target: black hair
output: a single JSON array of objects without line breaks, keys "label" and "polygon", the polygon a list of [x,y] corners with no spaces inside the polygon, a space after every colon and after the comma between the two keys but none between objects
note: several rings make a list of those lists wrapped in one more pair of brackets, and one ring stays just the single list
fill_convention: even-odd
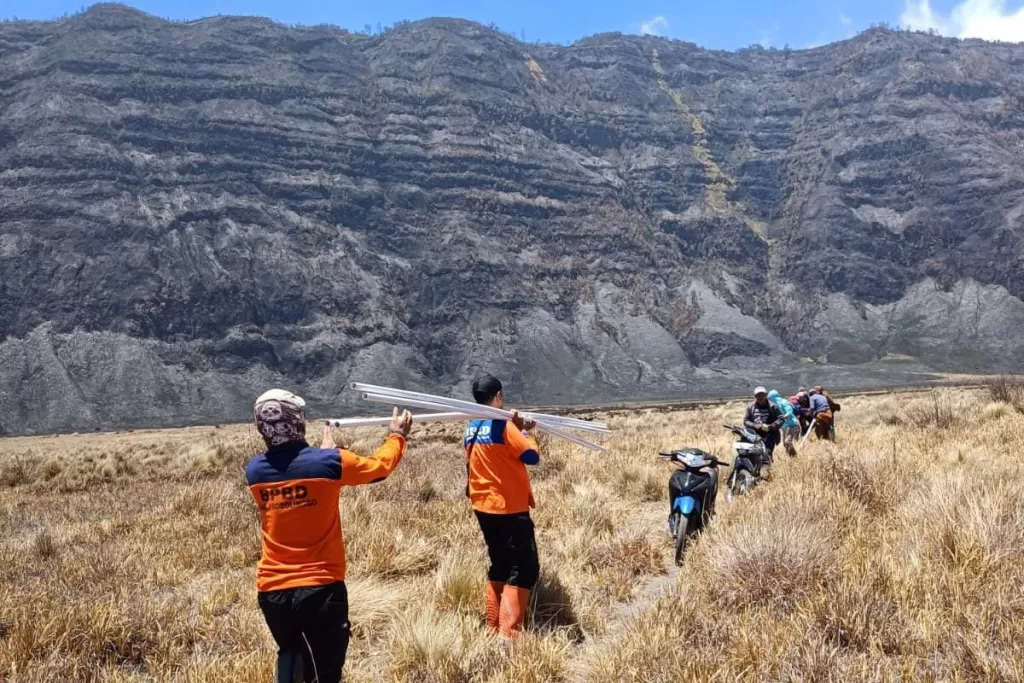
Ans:
[{"label": "black hair", "polygon": [[478,404],[487,404],[491,402],[498,393],[502,391],[502,384],[497,378],[489,374],[485,374],[474,380],[472,387],[472,391],[474,399]]}]

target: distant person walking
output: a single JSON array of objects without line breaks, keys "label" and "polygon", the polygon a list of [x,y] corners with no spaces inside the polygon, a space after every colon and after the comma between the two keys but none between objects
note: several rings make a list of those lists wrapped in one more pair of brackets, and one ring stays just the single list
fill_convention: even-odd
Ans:
[{"label": "distant person walking", "polygon": [[789,399],[799,423],[801,437],[805,436],[809,430],[811,422],[810,411],[809,397],[805,389],[800,388],[797,393]]},{"label": "distant person walking", "polygon": [[797,452],[794,441],[800,433],[800,424],[790,401],[780,395],[778,391],[773,390],[768,393],[768,399],[778,408],[784,419],[781,429],[782,442],[788,455],[795,456]]},{"label": "distant person walking", "polygon": [[[467,459],[467,492],[485,542],[490,563],[486,593],[486,620],[489,628],[509,638],[516,638],[520,635],[528,608],[530,595],[538,580],[540,568],[533,523],[529,514],[535,503],[526,466],[539,464],[538,444],[527,434],[535,426],[533,421],[525,420],[514,410],[512,420],[475,420],[467,424],[464,443]],[[505,407],[501,382],[490,374],[474,380],[472,388],[474,400],[479,404],[499,408]]]},{"label": "distant person walking", "polygon": [[781,436],[780,431],[785,419],[777,405],[769,400],[767,390],[762,386],[758,386],[754,392],[755,400],[747,406],[744,418],[745,426],[758,432],[764,441],[768,457],[769,466],[773,459],[774,448],[779,444]]},{"label": "distant person walking", "polygon": [[350,636],[347,589],[345,584],[346,560],[338,503],[341,487],[379,482],[390,475],[403,457],[412,421],[410,413],[394,411],[387,440],[371,459],[337,448],[326,426],[320,449],[306,443],[305,402],[300,397],[282,390],[270,390],[257,399],[254,409],[255,423],[269,450],[249,461],[246,470],[247,483],[259,509],[262,532],[262,551],[257,570],[258,603],[278,648],[276,683],[336,683],[340,682]]},{"label": "distant person walking", "polygon": [[841,405],[833,399],[829,392],[819,385],[814,387],[814,390],[823,395],[828,402],[832,416],[832,421],[830,427],[830,433],[829,438],[834,441],[835,439],[835,427],[837,414],[841,409]]},{"label": "distant person walking", "polygon": [[832,430],[834,416],[831,405],[825,394],[816,387],[809,392],[809,412],[814,424],[815,435],[819,439],[834,440],[834,433]]}]

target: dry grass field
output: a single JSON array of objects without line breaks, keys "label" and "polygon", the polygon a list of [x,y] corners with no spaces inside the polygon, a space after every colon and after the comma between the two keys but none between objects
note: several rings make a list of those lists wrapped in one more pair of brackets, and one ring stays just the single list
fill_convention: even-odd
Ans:
[{"label": "dry grass field", "polygon": [[[741,419],[739,403],[683,413],[650,411],[605,415],[615,433],[604,456],[550,440],[533,475],[539,507],[535,513],[543,572],[528,636],[511,648],[485,634],[483,623],[484,548],[463,492],[465,474],[458,425],[417,426],[405,461],[389,481],[343,492],[342,513],[347,542],[354,635],[345,680],[435,682],[637,681],[1024,681],[1024,456],[1024,402],[1018,392],[978,389],[844,399],[836,444],[808,443],[795,458],[779,455],[774,479],[738,501],[719,500],[717,518],[676,571],[665,526],[669,466],[653,457],[658,449],[691,444],[728,457],[730,437],[720,425]],[[0,680],[15,682],[103,681],[271,681],[275,649],[257,607],[254,589],[259,544],[256,510],[243,484],[242,467],[260,443],[246,426],[0,440]],[[366,454],[378,444],[380,430],[341,434],[341,441]]]}]

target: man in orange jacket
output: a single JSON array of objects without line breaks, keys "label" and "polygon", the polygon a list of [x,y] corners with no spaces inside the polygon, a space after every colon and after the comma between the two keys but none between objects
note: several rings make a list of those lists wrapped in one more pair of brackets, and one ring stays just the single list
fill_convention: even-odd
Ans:
[{"label": "man in orange jacket", "polygon": [[321,448],[310,448],[305,438],[304,400],[283,390],[270,390],[257,399],[254,409],[255,422],[269,449],[249,462],[245,471],[248,484],[259,510],[262,532],[262,553],[257,572],[258,603],[278,647],[276,683],[339,683],[349,643],[348,597],[345,583],[346,561],[338,504],[341,487],[372,483],[386,479],[396,468],[404,453],[412,419],[407,410],[401,416],[395,408],[386,442],[371,459],[336,448],[327,426]]},{"label": "man in orange jacket", "polygon": [[[468,494],[485,541],[490,562],[486,600],[487,623],[490,629],[510,638],[517,638],[521,632],[531,593],[539,577],[539,562],[533,525],[529,512],[535,505],[526,466],[539,464],[538,445],[527,433],[536,425],[514,411],[512,420],[474,420],[467,425],[464,442],[467,458]],[[476,403],[499,408],[504,406],[501,382],[490,374],[474,381],[473,394]]]}]

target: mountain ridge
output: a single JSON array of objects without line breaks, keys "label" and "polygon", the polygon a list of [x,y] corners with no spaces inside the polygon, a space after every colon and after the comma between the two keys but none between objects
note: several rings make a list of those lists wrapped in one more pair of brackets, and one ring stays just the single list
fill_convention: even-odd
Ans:
[{"label": "mountain ridge", "polygon": [[[759,380],[793,381],[810,373],[842,383],[883,383],[890,354],[919,359],[907,372],[949,368],[999,371],[1018,367],[1024,329],[1024,184],[1019,153],[1024,150],[1024,47],[878,30],[810,51],[711,51],[661,38],[600,34],[566,47],[526,43],[465,20],[424,20],[369,37],[325,27],[288,28],[263,19],[225,17],[170,23],[118,5],[100,5],[65,21],[0,24],[0,426],[6,433],[243,419],[254,396],[268,385],[289,385],[320,405],[354,408],[342,389],[352,379],[461,392],[472,374],[486,368],[505,376],[522,402],[568,403],[733,392]],[[801,357],[826,359],[837,367],[802,364]]]}]

